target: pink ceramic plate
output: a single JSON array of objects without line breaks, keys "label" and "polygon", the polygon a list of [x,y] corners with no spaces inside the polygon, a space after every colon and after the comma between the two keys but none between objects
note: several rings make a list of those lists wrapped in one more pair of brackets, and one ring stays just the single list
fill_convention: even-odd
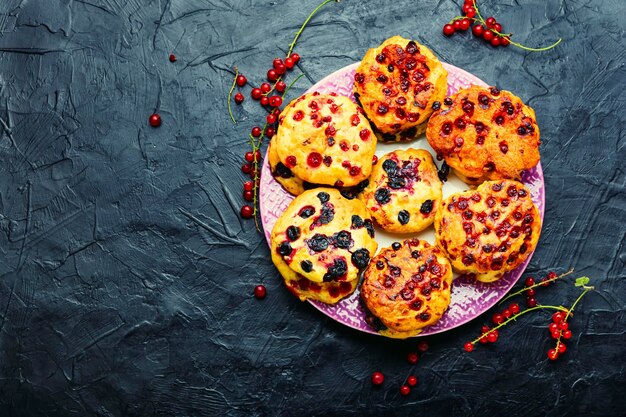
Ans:
[{"label": "pink ceramic plate", "polygon": [[[452,329],[466,323],[485,312],[506,295],[521,276],[532,255],[514,271],[508,273],[501,279],[492,283],[480,283],[465,277],[459,277],[454,280],[451,291],[451,302],[448,310],[437,323],[425,329],[419,336],[430,335]],[[269,244],[270,235],[275,222],[294,198],[272,177],[266,156],[262,169],[260,188],[260,212],[266,238]],[[368,333],[377,334],[365,321],[365,314],[359,302],[359,289],[350,296],[333,306],[314,301],[309,301],[313,306],[323,313],[337,321],[355,329]],[[333,92],[355,99],[352,92],[354,75],[358,62],[343,68],[328,76],[313,86],[309,91],[318,91],[323,94]],[[535,168],[524,173],[522,180],[531,191],[532,199],[539,209],[543,220],[545,202],[544,181],[541,165],[539,163]],[[487,85],[483,81],[462,69],[443,63],[448,72],[448,96],[462,88],[472,85]],[[379,144],[377,151],[379,156],[401,147],[425,148],[433,152],[424,138],[408,144]],[[444,197],[451,192],[468,188],[457,179],[452,178],[444,187]],[[391,235],[377,230],[377,238],[380,247],[388,246],[395,238]],[[429,240],[432,244],[434,235],[432,231],[416,235],[420,238]],[[397,236],[397,240],[402,240],[407,236]]]}]

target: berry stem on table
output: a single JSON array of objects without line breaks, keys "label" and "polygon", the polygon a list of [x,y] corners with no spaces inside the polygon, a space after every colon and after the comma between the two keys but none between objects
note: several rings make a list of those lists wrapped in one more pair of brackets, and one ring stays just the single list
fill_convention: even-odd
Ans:
[{"label": "berry stem on table", "polygon": [[232,112],[231,105],[232,94],[234,90],[238,76],[239,75],[237,67],[234,68],[235,74],[232,85],[228,94],[228,98],[227,102],[228,110],[230,117],[234,125],[235,124],[236,126],[236,121],[234,117]]},{"label": "berry stem on table", "polygon": [[530,286],[526,286],[522,289],[508,295],[499,302],[499,305],[503,303],[507,300],[513,297],[524,293],[528,290],[536,287],[543,286],[573,273],[575,269],[570,269],[569,271],[553,278],[549,279],[545,281],[539,282]]},{"label": "berry stem on table", "polygon": [[339,0],[325,0],[319,5],[314,9],[304,22],[296,34],[293,41],[289,46],[289,49],[286,57],[290,57],[293,49],[295,46],[300,35],[310,20],[322,7],[331,2],[339,2]]}]

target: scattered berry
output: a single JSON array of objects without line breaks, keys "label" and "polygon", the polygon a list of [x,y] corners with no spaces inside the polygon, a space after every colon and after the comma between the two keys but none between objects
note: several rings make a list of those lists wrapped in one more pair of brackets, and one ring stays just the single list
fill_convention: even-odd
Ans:
[{"label": "scattered berry", "polygon": [[474,348],[474,344],[470,342],[466,342],[464,346],[464,350],[467,352],[472,352]]},{"label": "scattered berry", "polygon": [[247,82],[247,78],[243,75],[238,75],[236,79],[236,83],[239,87],[243,87]]},{"label": "scattered berry", "polygon": [[234,99],[234,100],[236,104],[240,104],[244,101],[244,97],[242,93],[239,92],[235,94]]},{"label": "scattered berry", "polygon": [[382,373],[382,372],[377,371],[372,374],[371,379],[373,385],[378,386],[382,385],[384,381],[384,376]]},{"label": "scattered berry", "polygon": [[415,352],[409,352],[407,355],[407,360],[410,364],[414,365],[418,362],[419,358],[419,355]]},{"label": "scattered berry", "polygon": [[410,386],[416,386],[418,382],[417,376],[411,375],[407,378],[407,384]]},{"label": "scattered berry", "polygon": [[170,54],[169,57],[169,61],[173,63],[177,61],[177,59],[175,55],[174,54]]},{"label": "scattered berry", "polygon": [[400,389],[400,391],[401,395],[406,396],[407,396],[410,394],[411,390],[409,386],[407,385],[402,385]]},{"label": "scattered berry", "polygon": [[417,347],[419,352],[424,353],[428,350],[429,346],[427,342],[426,341],[422,341],[420,342],[419,342]]},{"label": "scattered berry", "polygon": [[149,123],[152,127],[156,127],[155,128],[160,126],[162,122],[160,115],[155,113],[156,114],[152,114],[149,118]]},{"label": "scattered berry", "polygon": [[266,292],[266,287],[263,285],[257,285],[254,289],[254,296],[258,299],[264,299],[266,296],[267,290]]},{"label": "scattered berry", "polygon": [[443,33],[444,35],[449,37],[453,35],[455,33],[455,29],[453,25],[449,24],[445,24],[443,28]]}]

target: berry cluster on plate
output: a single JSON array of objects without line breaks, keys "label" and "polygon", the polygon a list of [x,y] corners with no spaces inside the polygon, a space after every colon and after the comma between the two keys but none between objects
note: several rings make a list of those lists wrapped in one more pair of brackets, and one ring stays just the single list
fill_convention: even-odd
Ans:
[{"label": "berry cluster on plate", "polygon": [[[276,180],[295,198],[277,221],[271,233],[272,258],[290,291],[303,300],[310,299],[333,305],[359,289],[362,303],[371,314],[377,330],[385,336],[397,338],[412,337],[439,320],[449,306],[453,272],[474,276],[479,281],[492,283],[524,262],[535,249],[541,228],[541,217],[520,177],[539,162],[539,131],[533,110],[512,93],[473,85],[447,98],[447,72],[429,48],[396,35],[367,52],[354,77],[355,103],[344,95],[308,93],[289,103],[278,116],[278,128],[268,147],[269,165]],[[423,132],[437,159],[445,161],[439,171],[430,152],[423,149],[396,149],[379,157],[374,154],[380,142],[403,143],[419,140]],[[467,184],[468,190],[444,196],[441,189],[450,169]],[[392,246],[378,249],[374,225],[386,232],[402,234]],[[434,245],[411,235],[434,227]]]}]

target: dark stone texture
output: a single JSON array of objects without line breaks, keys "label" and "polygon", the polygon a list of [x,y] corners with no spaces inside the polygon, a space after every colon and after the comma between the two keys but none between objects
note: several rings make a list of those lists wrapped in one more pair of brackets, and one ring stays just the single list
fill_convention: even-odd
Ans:
[{"label": "dark stone texture", "polygon": [[[361,58],[367,48],[396,33],[428,44],[440,58],[519,95],[536,109],[543,140],[541,151],[547,190],[547,208],[541,241],[528,272],[538,275],[553,269],[589,275],[598,291],[585,298],[571,325],[575,335],[564,358],[548,364],[548,313],[525,317],[501,334],[499,343],[464,354],[461,345],[475,336],[491,315],[429,340],[432,348],[413,369],[404,358],[417,341],[393,341],[361,334],[335,323],[287,293],[271,263],[267,247],[251,221],[240,221],[242,162],[249,130],[264,114],[247,96],[243,107],[236,106],[237,127],[229,121],[225,100],[232,78],[229,70],[235,65],[257,85],[274,57],[282,54],[316,1],[170,0],[3,0],[0,4],[0,322],[0,416],[53,416],[320,415],[609,416],[625,414],[625,227],[626,211],[624,65],[626,3],[620,0],[480,1],[485,14],[493,14],[524,44],[543,45],[563,36],[563,44],[549,53],[527,53],[516,49],[494,50],[465,34],[444,39],[440,27],[459,12],[459,1],[345,1],[327,6],[304,32],[297,47],[305,76],[289,96],[293,97],[324,76]],[[572,285],[564,283],[539,293],[540,302],[568,305],[579,292]],[[409,398],[399,396],[399,385],[412,372],[421,380]],[[373,389],[367,378],[378,368],[388,377],[382,389]],[[265,283],[269,296],[262,302],[251,297],[257,283]],[[157,108],[164,124],[155,130],[146,121]],[[175,53],[179,62],[169,63],[168,54]]]}]

